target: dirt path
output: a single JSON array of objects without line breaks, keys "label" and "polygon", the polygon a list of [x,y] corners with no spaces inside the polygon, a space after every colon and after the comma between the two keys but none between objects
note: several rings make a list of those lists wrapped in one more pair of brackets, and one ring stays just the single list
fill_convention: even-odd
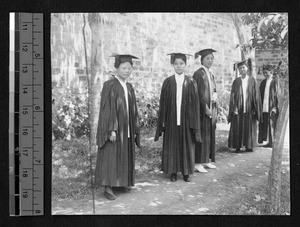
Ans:
[{"label": "dirt path", "polygon": [[[169,178],[161,173],[158,173],[150,179],[137,179],[135,187],[133,187],[130,193],[126,193],[119,190],[115,193],[118,199],[114,201],[110,201],[105,198],[102,193],[96,193],[95,198],[95,213],[98,214],[213,214],[215,210],[227,204],[232,200],[246,193],[249,188],[257,184],[266,184],[272,150],[269,148],[256,147],[254,152],[234,153],[223,154],[219,159],[216,164],[218,168],[205,173],[194,173],[191,182],[187,183],[183,181],[182,175],[178,175],[178,179],[176,183],[170,182]],[[53,206],[53,214],[92,214],[92,202],[91,198],[77,200],[57,200]],[[283,156],[283,167],[282,171],[289,171],[289,130],[287,130]]]}]

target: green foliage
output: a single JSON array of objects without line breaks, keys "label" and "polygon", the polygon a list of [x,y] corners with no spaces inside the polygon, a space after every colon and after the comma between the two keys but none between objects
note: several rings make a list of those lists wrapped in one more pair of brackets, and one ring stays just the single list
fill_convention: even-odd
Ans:
[{"label": "green foliage", "polygon": [[[70,141],[64,140],[55,140],[52,144],[52,175],[53,173],[52,185],[53,195],[57,195],[61,198],[81,198],[90,193],[91,188],[90,175],[91,175],[90,168],[90,164],[88,156],[89,144],[88,138],[86,136],[82,136],[80,139],[74,138]],[[96,158],[96,154],[92,154],[92,159],[95,160]]]},{"label": "green foliage", "polygon": [[[227,203],[223,206],[218,208],[214,213],[216,215],[270,215],[266,212],[267,196],[267,185],[264,181],[248,188],[247,187],[247,192],[242,195],[237,196],[234,200]],[[281,173],[282,177],[281,186],[282,188],[280,198],[281,207],[280,211],[280,215],[290,215],[290,178],[289,173]]]},{"label": "green foliage", "polygon": [[217,110],[217,122],[220,123],[227,123],[227,120],[229,109],[230,96],[230,92],[224,89],[220,90],[218,90]]},{"label": "green foliage", "polygon": [[[140,126],[146,128],[150,128],[156,126],[158,118],[159,104],[159,92],[151,92],[150,99],[149,96],[145,97],[145,95],[141,92],[137,92],[137,104],[139,116],[139,120]],[[229,106],[230,92],[227,91],[223,89],[218,91],[218,103],[217,101],[218,111],[217,122],[220,123],[227,123],[227,117],[229,109]]]},{"label": "green foliage", "polygon": [[[91,194],[91,175],[89,159],[87,155],[88,154],[89,144],[88,139],[85,135],[80,138],[75,138],[70,141],[58,139],[52,142],[52,194],[57,198],[69,198],[76,199],[83,198]],[[135,165],[136,179],[146,178],[147,179],[154,177],[160,172],[161,165],[162,139],[156,142],[154,142],[155,127],[144,127],[141,132],[141,140],[142,148],[136,148],[135,153]],[[218,124],[216,132],[216,158],[226,157],[230,153],[227,147],[228,131],[228,125],[222,124]],[[94,174],[97,153],[91,153],[92,163],[92,174]]]},{"label": "green foliage", "polygon": [[[53,148],[52,152],[53,174],[53,195],[59,198],[70,198],[74,199],[82,198],[91,194],[91,185],[90,178],[94,171],[97,153],[92,153],[92,171],[91,173],[88,155],[89,149],[89,140],[88,142],[89,130],[87,108],[87,94],[77,90],[73,90],[67,87],[53,89],[53,109],[52,114],[54,139],[52,144]],[[162,139],[154,144],[155,126],[158,118],[159,102],[159,92],[154,91],[150,92],[142,88],[142,92],[136,91],[137,95],[137,103],[142,131],[142,139],[141,141],[143,148],[136,148],[136,153],[135,160],[137,177],[148,177],[159,173],[161,164]],[[225,122],[228,109],[229,98],[226,91],[221,90],[219,93],[218,109],[219,113],[219,122]],[[217,149],[226,146],[227,136],[216,136]]]},{"label": "green foliage", "polygon": [[287,13],[246,13],[242,18],[244,24],[253,26],[252,31],[252,37],[251,41],[253,47],[258,47],[263,49],[276,48],[280,48],[284,49],[288,47],[288,17]]},{"label": "green foliage", "polygon": [[90,131],[87,104],[88,98],[86,92],[82,93],[79,92],[78,89],[71,89],[66,86],[62,88],[54,88],[52,91],[53,100],[52,101],[52,130],[54,139],[65,139],[70,140],[73,138],[79,138],[85,135],[89,136]]},{"label": "green foliage", "polygon": [[154,127],[149,127],[147,128],[143,128],[141,132],[141,140],[142,148],[136,148],[135,164],[136,170],[136,174],[139,175],[150,175],[148,174],[154,171],[155,172],[159,172],[161,164],[162,139],[156,142],[154,142],[154,137],[156,128]]},{"label": "green foliage", "polygon": [[147,128],[156,126],[158,118],[159,104],[159,93],[157,92],[152,91],[146,96],[143,92],[139,91],[137,91],[137,105],[139,117],[139,122],[141,127],[145,127]]}]

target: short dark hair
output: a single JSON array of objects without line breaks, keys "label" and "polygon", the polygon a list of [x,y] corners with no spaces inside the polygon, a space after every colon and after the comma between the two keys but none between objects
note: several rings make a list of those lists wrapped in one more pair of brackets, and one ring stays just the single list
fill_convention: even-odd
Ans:
[{"label": "short dark hair", "polygon": [[273,70],[273,66],[269,64],[265,65],[264,64],[262,68],[263,70],[272,71]]},{"label": "short dark hair", "polygon": [[201,58],[201,65],[203,63],[203,59],[207,56],[211,54],[213,57],[214,59],[214,57],[213,53],[208,53],[210,54],[202,55]]}]

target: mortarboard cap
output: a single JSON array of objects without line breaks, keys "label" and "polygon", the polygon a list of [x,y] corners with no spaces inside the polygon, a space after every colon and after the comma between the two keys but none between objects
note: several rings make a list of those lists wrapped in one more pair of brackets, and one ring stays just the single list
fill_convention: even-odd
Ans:
[{"label": "mortarboard cap", "polygon": [[174,63],[176,58],[180,58],[181,59],[186,63],[187,57],[185,56],[192,56],[192,55],[181,53],[171,53],[166,55],[171,55],[171,64],[172,64]]},{"label": "mortarboard cap", "polygon": [[245,60],[237,63],[237,68],[238,68],[243,65],[247,65],[245,66],[249,67],[248,62],[248,60]]},{"label": "mortarboard cap", "polygon": [[273,68],[274,67],[270,64],[266,64],[262,66],[263,71],[264,70],[271,71]]},{"label": "mortarboard cap", "polygon": [[214,53],[212,52],[217,52],[216,50],[209,48],[208,49],[204,49],[199,51],[195,53],[195,60],[200,54],[201,58],[201,62],[203,59],[203,58],[210,54]]},{"label": "mortarboard cap", "polygon": [[109,57],[115,57],[115,60],[114,67],[117,68],[119,67],[121,63],[129,62],[132,65],[133,64],[132,59],[138,59],[138,58],[132,55],[126,54],[115,54]]}]

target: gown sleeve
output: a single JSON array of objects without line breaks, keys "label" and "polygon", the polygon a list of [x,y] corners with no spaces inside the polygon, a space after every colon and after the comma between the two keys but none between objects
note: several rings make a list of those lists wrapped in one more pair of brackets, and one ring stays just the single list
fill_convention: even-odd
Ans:
[{"label": "gown sleeve", "polygon": [[254,113],[256,117],[257,121],[261,122],[262,120],[262,102],[261,98],[260,89],[258,87],[256,80],[253,78],[252,77],[253,83],[253,93],[252,91],[253,96],[252,101],[253,99],[253,107]]},{"label": "gown sleeve", "polygon": [[138,147],[141,147],[140,140],[140,132],[139,119],[137,106],[135,92],[133,88],[132,87],[131,85],[132,98],[133,102],[133,110],[135,126],[135,142]]},{"label": "gown sleeve", "polygon": [[274,106],[276,110],[276,112],[274,112],[278,115],[279,114],[278,105],[278,80],[276,79],[274,79]]},{"label": "gown sleeve", "polygon": [[192,78],[191,79],[191,84],[189,106],[189,118],[191,122],[190,123],[194,132],[195,136],[195,140],[198,142],[202,142],[201,135],[201,125],[200,114],[201,112],[200,107],[200,103],[199,98],[198,89],[196,81]]},{"label": "gown sleeve", "polygon": [[167,85],[167,81],[165,80],[162,86],[160,98],[159,107],[158,120],[156,134],[154,140],[155,141],[157,141],[162,134],[162,131],[163,133],[165,127],[166,107],[166,99],[167,91],[166,93]]},{"label": "gown sleeve", "polygon": [[198,70],[194,73],[193,78],[197,84],[199,99],[199,103],[201,110],[201,115],[206,113],[206,102],[204,92],[205,94],[205,87],[203,77],[203,72],[200,70]]},{"label": "gown sleeve", "polygon": [[99,148],[101,148],[109,138],[109,133],[112,131],[117,131],[118,129],[117,113],[116,104],[116,96],[115,92],[113,88],[113,82],[111,81],[107,81],[106,83],[105,81],[101,94],[101,98],[99,116],[97,132],[97,144]]},{"label": "gown sleeve", "polygon": [[230,97],[229,108],[228,119],[228,123],[230,123],[232,119],[233,114],[238,112],[237,105],[235,98],[236,88],[236,81],[235,79],[232,85]]}]

